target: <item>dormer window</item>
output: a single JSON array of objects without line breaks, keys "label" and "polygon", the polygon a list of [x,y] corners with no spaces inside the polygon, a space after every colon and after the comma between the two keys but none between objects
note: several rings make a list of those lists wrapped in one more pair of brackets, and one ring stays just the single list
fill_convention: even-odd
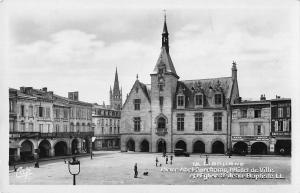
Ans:
[{"label": "dormer window", "polygon": [[218,105],[222,104],[222,95],[220,94],[215,94],[215,104]]},{"label": "dormer window", "polygon": [[195,97],[195,105],[198,106],[203,106],[203,95],[201,94],[196,94]]},{"label": "dormer window", "polygon": [[177,107],[182,108],[183,108],[185,103],[184,96],[185,95],[178,95],[177,98]]}]

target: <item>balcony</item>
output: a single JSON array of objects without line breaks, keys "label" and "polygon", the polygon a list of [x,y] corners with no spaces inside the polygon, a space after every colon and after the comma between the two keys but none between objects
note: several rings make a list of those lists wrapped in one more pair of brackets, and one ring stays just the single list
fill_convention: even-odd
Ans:
[{"label": "balcony", "polygon": [[156,132],[156,134],[159,136],[165,136],[168,132],[167,133],[167,128],[164,128],[160,129],[162,128],[158,129],[157,127]]},{"label": "balcony", "polygon": [[92,137],[94,134],[94,132],[53,132],[49,133],[31,132],[10,132],[10,138],[48,138],[46,137],[53,138],[61,138],[78,137]]}]

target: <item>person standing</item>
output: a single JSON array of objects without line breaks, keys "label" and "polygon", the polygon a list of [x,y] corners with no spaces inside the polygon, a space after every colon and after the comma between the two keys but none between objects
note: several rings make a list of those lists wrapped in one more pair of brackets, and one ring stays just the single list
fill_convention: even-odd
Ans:
[{"label": "person standing", "polygon": [[171,155],[170,158],[170,163],[172,166],[173,156],[174,155]]},{"label": "person standing", "polygon": [[138,174],[137,165],[137,163],[135,163],[134,168],[134,178],[137,178]]},{"label": "person standing", "polygon": [[158,158],[156,156],[156,168],[158,165]]},{"label": "person standing", "polygon": [[166,164],[168,164],[168,156],[166,154]]}]

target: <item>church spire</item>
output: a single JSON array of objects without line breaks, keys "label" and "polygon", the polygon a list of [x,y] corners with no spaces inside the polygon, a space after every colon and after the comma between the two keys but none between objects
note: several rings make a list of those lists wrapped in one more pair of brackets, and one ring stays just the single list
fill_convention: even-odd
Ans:
[{"label": "church spire", "polygon": [[116,67],[115,77],[113,89],[113,92],[114,94],[119,93],[119,87],[118,74],[117,69]]},{"label": "church spire", "polygon": [[168,35],[169,35],[166,22],[166,10],[164,10],[164,23],[162,35],[162,48],[163,46],[166,50],[168,54],[169,52],[169,46]]}]

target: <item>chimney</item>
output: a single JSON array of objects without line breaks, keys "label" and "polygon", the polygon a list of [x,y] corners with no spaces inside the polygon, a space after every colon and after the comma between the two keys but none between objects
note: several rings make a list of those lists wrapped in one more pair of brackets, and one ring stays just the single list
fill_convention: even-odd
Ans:
[{"label": "chimney", "polygon": [[236,63],[237,62],[233,61],[232,66],[232,80],[237,80],[237,70]]},{"label": "chimney", "polygon": [[266,100],[265,94],[261,94],[260,99],[262,101]]},{"label": "chimney", "polygon": [[47,87],[43,87],[42,90],[42,91],[47,92]]}]

